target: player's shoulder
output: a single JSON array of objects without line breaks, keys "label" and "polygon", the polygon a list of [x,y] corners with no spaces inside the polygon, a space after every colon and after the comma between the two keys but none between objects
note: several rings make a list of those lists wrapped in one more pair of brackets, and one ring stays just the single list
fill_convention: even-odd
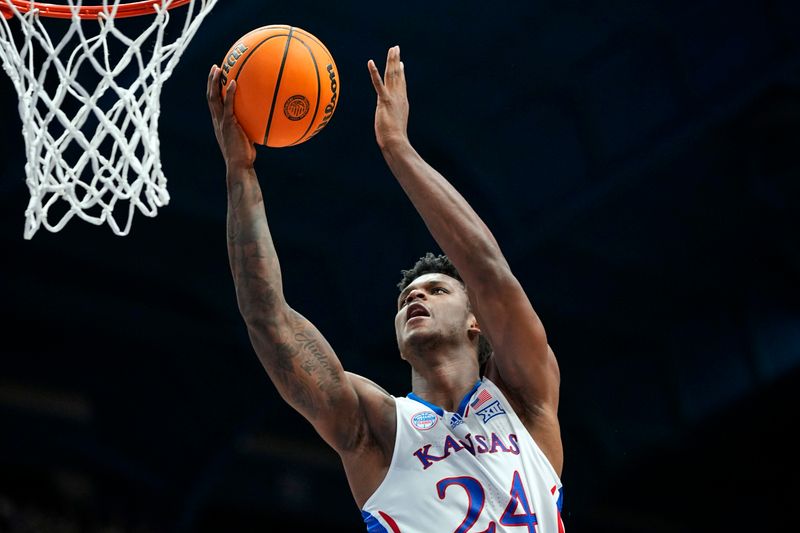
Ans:
[{"label": "player's shoulder", "polygon": [[378,426],[383,429],[392,425],[395,417],[396,398],[385,389],[373,381],[369,379],[354,373],[345,371],[345,373],[359,399],[359,403],[367,422],[371,426]]},{"label": "player's shoulder", "polygon": [[344,372],[350,380],[354,387],[359,388],[365,387],[388,397],[393,397],[388,391],[373,381],[360,375],[347,371]]}]

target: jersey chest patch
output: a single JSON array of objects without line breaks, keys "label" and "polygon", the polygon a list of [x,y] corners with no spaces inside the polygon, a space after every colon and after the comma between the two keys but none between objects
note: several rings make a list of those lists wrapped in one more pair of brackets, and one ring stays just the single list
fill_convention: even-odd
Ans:
[{"label": "jersey chest patch", "polygon": [[421,431],[426,431],[431,429],[438,423],[438,416],[433,411],[423,411],[413,415],[410,420],[412,427]]},{"label": "jersey chest patch", "polygon": [[503,408],[499,401],[495,400],[494,402],[490,403],[481,409],[476,411],[476,415],[480,416],[484,424],[496,416],[505,415],[507,414]]}]

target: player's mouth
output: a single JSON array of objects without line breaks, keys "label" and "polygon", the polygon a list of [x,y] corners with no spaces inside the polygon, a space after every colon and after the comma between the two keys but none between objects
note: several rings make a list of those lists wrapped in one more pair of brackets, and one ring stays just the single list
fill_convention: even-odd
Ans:
[{"label": "player's mouth", "polygon": [[430,313],[426,307],[420,303],[414,303],[409,305],[407,309],[406,320],[408,322],[416,318],[430,317]]}]

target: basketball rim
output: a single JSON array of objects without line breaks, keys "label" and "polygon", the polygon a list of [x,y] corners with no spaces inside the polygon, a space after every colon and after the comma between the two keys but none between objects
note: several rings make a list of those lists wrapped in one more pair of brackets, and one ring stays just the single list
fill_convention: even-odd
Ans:
[{"label": "basketball rim", "polygon": [[[26,13],[34,9],[39,11],[40,16],[52,18],[71,19],[75,12],[80,19],[94,19],[103,13],[114,13],[114,18],[126,18],[154,14],[156,11],[155,6],[161,4],[161,0],[150,0],[126,2],[122,0],[109,0],[107,6],[100,5],[82,6],[76,10],[75,6],[50,4],[45,2],[33,2],[25,0],[0,0],[0,11],[6,19],[13,17],[12,5],[21,13]],[[172,9],[188,3],[192,0],[173,0],[165,5],[166,9]]]}]

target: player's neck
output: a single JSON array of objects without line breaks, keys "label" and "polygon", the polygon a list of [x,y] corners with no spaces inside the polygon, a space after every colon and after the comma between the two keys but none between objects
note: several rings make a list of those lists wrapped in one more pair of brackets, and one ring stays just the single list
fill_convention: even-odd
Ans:
[{"label": "player's neck", "polygon": [[419,365],[412,367],[412,390],[416,395],[433,404],[439,406],[448,411],[455,411],[466,393],[474,386],[479,377],[479,369],[474,354],[471,358],[466,360],[452,359]]}]

